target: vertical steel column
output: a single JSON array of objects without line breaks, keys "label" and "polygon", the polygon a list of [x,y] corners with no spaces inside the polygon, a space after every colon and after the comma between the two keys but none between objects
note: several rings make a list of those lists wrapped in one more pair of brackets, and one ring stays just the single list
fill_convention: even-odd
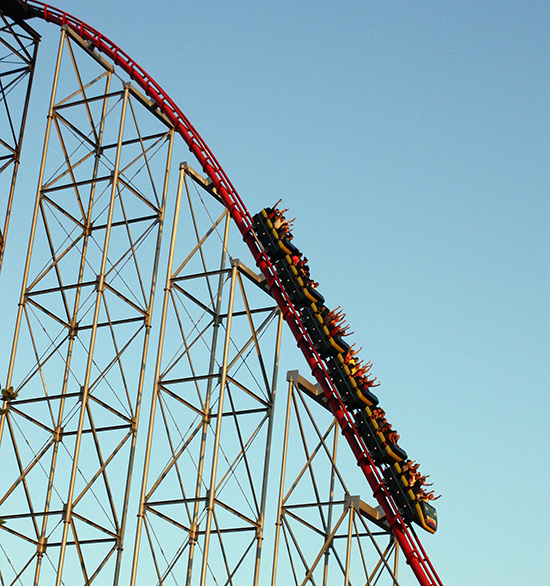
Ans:
[{"label": "vertical steel column", "polygon": [[101,304],[104,293],[106,267],[111,234],[114,204],[118,186],[120,161],[129,94],[127,85],[124,94],[117,147],[114,166],[107,224],[103,247],[101,266],[97,282],[97,290],[89,349],[84,382],[82,390],[81,403],[73,461],[64,516],[64,525],[58,567],[56,586],[61,586],[69,527],[72,521],[73,498],[84,422],[88,400],[91,373]]},{"label": "vertical steel column", "polygon": [[[96,181],[98,177],[101,154],[101,147],[108,101],[106,96],[103,103],[100,125],[98,135],[98,146],[96,151],[90,193],[90,198],[86,218],[86,231],[83,240],[79,270],[77,281],[77,290],[73,307],[71,325],[72,331],[69,337],[65,370],[61,392],[62,398],[60,402],[54,436],[54,446],[52,454],[45,508],[38,548],[37,561],[34,585],[38,586],[42,561],[46,546],[46,538],[50,506],[54,484],[54,478],[59,449],[62,439],[62,423],[65,407],[65,398],[69,381],[74,344],[77,338],[77,327],[83,279],[86,261],[86,255],[89,243],[91,232],[92,212],[96,189]],[[111,78],[111,73],[108,73],[105,94],[109,93]],[[43,183],[43,171],[38,185],[40,190]],[[66,31],[62,31],[62,44],[59,50],[60,54],[64,43],[63,38]],[[46,150],[48,142],[44,142]],[[57,77],[60,63],[58,62]],[[52,98],[56,97],[52,92]]]},{"label": "vertical steel column", "polygon": [[[118,548],[114,582],[114,586],[119,584],[122,559],[123,545],[122,541],[125,535],[126,523],[132,476],[134,466],[138,427],[141,410],[141,403],[145,374],[146,360],[148,353],[154,297],[161,251],[164,220],[164,213],[169,184],[174,137],[173,129],[170,133],[170,143],[166,166],[161,208],[163,212],[157,237],[149,306],[147,312],[146,331],[141,362],[135,415],[133,423],[129,465],[129,474],[126,487],[123,509],[123,517],[121,527],[121,539]],[[175,215],[179,212],[179,205],[181,197],[181,187],[179,187]],[[170,252],[169,267],[173,257],[173,243],[171,243]],[[163,310],[163,319],[165,319],[164,308]],[[176,230],[174,225],[173,232]]]},{"label": "vertical steel column", "polygon": [[145,448],[144,465],[142,474],[141,493],[139,504],[138,517],[130,582],[130,586],[136,586],[137,568],[144,518],[146,488],[151,454],[151,449],[155,415],[158,398],[162,352],[165,340],[165,331],[170,291],[170,287],[178,224],[185,170],[180,164],[179,175],[170,245],[168,256],[166,277],[164,291],[164,298],[161,319],[155,370],[155,380],[149,415],[149,422],[147,440]]},{"label": "vertical steel column", "polygon": [[353,532],[353,528],[355,513],[355,509],[353,499],[350,499],[349,508],[349,515],[348,532],[347,543],[346,556],[345,571],[344,586],[349,586],[350,580],[350,571],[351,551]]},{"label": "vertical steel column", "polygon": [[292,402],[294,391],[294,379],[287,376],[288,386],[288,391],[283,442],[281,468],[281,474],[279,490],[276,526],[274,547],[273,564],[271,586],[275,586],[279,551],[280,533],[282,524],[284,489],[288,451],[288,445],[290,425],[290,421]]},{"label": "vertical steel column", "polygon": [[231,330],[233,315],[233,310],[237,272],[237,265],[233,263],[231,275],[230,293],[228,311],[226,326],[226,332],[222,365],[220,373],[220,393],[218,401],[218,407],[211,473],[209,486],[208,497],[207,514],[200,585],[205,586],[206,580],[211,529],[216,493],[217,470],[221,436],[221,430],[223,414],[223,409],[227,378],[228,359],[231,336]]},{"label": "vertical steel column", "polygon": [[205,401],[203,422],[202,420],[201,444],[198,464],[197,479],[195,493],[195,500],[193,508],[193,517],[191,523],[189,552],[186,585],[190,586],[191,582],[195,551],[198,535],[198,523],[200,499],[202,488],[207,436],[210,423],[210,403],[213,383],[219,332],[221,321],[221,307],[225,276],[224,270],[227,262],[227,250],[231,220],[229,213],[227,211],[225,222],[219,277],[212,336],[210,360],[208,371],[208,378]]},{"label": "vertical steel column", "polygon": [[274,420],[274,412],[277,383],[283,320],[282,312],[279,312],[273,374],[271,390],[271,400],[269,416],[270,417],[266,442],[266,455],[263,474],[261,503],[258,536],[258,543],[256,553],[256,560],[253,585],[256,586],[259,584],[260,572],[260,563],[263,541],[265,511],[268,485],[271,452],[271,448]]},{"label": "vertical steel column", "polygon": [[[338,444],[338,431],[335,427],[334,434],[332,459],[333,465],[331,469],[331,475],[329,495],[329,508],[326,528],[324,533],[328,536],[332,523],[335,482],[336,468],[335,463]],[[323,585],[327,586],[328,582],[328,571],[329,565],[330,547],[327,547],[325,554],[325,565],[324,570]]]},{"label": "vertical steel column", "polygon": [[394,582],[393,586],[399,586],[397,579],[398,574],[399,554],[399,544],[396,538],[394,536],[393,538],[395,550],[394,559],[394,567],[393,571],[394,575]]}]

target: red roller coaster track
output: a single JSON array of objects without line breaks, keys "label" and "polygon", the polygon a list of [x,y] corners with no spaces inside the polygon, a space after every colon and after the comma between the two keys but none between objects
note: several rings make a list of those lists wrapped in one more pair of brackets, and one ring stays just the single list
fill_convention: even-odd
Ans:
[{"label": "red roller coaster track", "polygon": [[424,586],[443,586],[441,581],[415,533],[402,519],[382,480],[380,472],[373,463],[354,424],[353,419],[340,399],[320,357],[315,350],[295,308],[284,292],[274,268],[252,230],[252,218],[244,203],[221,166],[205,142],[181,110],[153,78],[113,42],[98,31],[77,18],[59,9],[33,0],[21,2],[14,0],[1,0],[0,9],[16,19],[39,18],[62,27],[68,27],[118,66],[151,98],[158,109],[170,122],[185,142],[212,182],[243,237],[266,281],[316,379],[322,388],[326,399],[365,476],[385,514],[390,528],[420,584]]}]

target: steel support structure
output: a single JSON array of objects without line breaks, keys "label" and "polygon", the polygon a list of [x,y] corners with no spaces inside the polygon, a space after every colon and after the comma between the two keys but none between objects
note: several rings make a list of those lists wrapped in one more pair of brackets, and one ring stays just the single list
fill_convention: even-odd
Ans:
[{"label": "steel support structure", "polygon": [[10,17],[0,13],[0,178],[0,270],[2,265],[12,209],[16,180],[20,163],[22,143],[29,106],[30,96],[40,38],[37,32],[23,21],[16,22]]},{"label": "steel support structure", "polygon": [[13,392],[4,398],[0,429],[2,472],[0,479],[0,514],[4,521],[0,552],[0,584],[63,584],[116,583],[120,569],[155,286],[174,133],[162,118],[151,115],[149,104],[135,89],[114,76],[113,67],[92,52],[73,31],[64,29],[61,35],[30,239],[6,387],[13,386]]},{"label": "steel support structure", "polygon": [[[321,390],[301,376],[298,371],[289,371],[286,376],[289,383],[284,433],[281,472],[271,585],[282,584],[326,586],[336,584],[347,586],[355,584],[398,586],[398,569],[399,549],[382,511],[363,502],[359,496],[352,495],[348,482],[355,476],[347,469],[349,462],[343,461],[339,448],[339,428],[327,405]],[[358,488],[364,488],[364,483],[359,483]]]},{"label": "steel support structure", "polygon": [[259,584],[260,558],[262,547],[282,318],[279,310],[265,289],[264,281],[231,255],[228,249],[230,218],[226,208],[216,201],[216,192],[210,189],[218,209],[205,215],[204,199],[193,200],[188,174],[200,185],[201,179],[187,167],[182,167],[169,257],[149,429],[146,445],[146,461],[141,495],[132,584],[179,584],[187,586],[213,584]]},{"label": "steel support structure", "polygon": [[[418,539],[400,517],[305,330],[297,308],[287,298],[273,267],[251,228],[253,219],[211,151],[177,105],[139,65],[102,34],[74,17],[38,1],[0,0],[4,28],[0,40],[10,56],[0,60],[0,94],[7,125],[0,125],[0,144],[9,154],[0,159],[0,178],[8,177],[6,218],[1,232],[1,263],[39,37],[21,18],[36,16],[62,27],[29,242],[7,378],[0,404],[0,585],[163,584],[202,586],[213,584],[335,584],[398,585],[397,562],[401,554],[422,586],[442,586]],[[286,321],[322,391],[296,373],[290,375],[285,429],[273,427],[282,322]],[[206,180],[186,163],[170,174],[180,146],[187,146],[208,176]],[[164,283],[164,303],[152,310],[159,266]],[[373,508],[354,495],[373,493],[380,506]],[[237,259],[251,254],[262,277]],[[272,445],[281,448],[281,468],[272,465]],[[339,449],[338,429],[352,449]],[[165,220],[172,238],[161,239]],[[15,86],[25,96],[14,105]],[[149,411],[138,421],[142,401]]]}]

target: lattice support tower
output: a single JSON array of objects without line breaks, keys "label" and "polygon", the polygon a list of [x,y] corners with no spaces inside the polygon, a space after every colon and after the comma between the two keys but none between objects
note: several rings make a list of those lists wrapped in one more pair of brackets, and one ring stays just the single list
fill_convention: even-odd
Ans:
[{"label": "lattice support tower", "polygon": [[[282,320],[279,310],[265,290],[263,281],[238,260],[231,257],[227,248],[230,224],[227,210],[217,202],[217,210],[203,220],[191,197],[184,166],[181,176],[169,258],[145,465],[132,583],[212,584],[217,583],[258,584],[273,420],[273,404],[276,386]],[[154,577],[142,573],[146,558],[155,569]],[[205,203],[199,198],[199,209]]]},{"label": "lattice support tower", "polygon": [[332,584],[372,584],[398,586],[399,549],[382,511],[369,505],[353,492],[347,481],[353,479],[355,470],[349,471],[349,462],[341,457],[338,425],[327,406],[321,390],[295,371],[289,371],[287,375],[288,387],[284,432],[282,461],[274,551],[274,560],[271,584],[283,583],[303,586],[314,584],[325,586]]},{"label": "lattice support tower", "polygon": [[[290,374],[285,424],[276,425],[276,390],[284,319],[313,370],[320,374],[293,307],[287,304],[251,227],[251,216],[212,153],[177,106],[143,70],[108,39],[72,16],[35,1],[0,0],[0,42],[6,55],[0,58],[0,185],[7,208],[0,222],[0,265],[3,258],[40,35],[21,18],[33,13],[62,27],[49,106],[30,235],[0,415],[0,584],[114,584],[179,584],[187,586],[218,584],[358,584],[399,586],[397,536],[421,584],[442,586],[435,573],[423,576],[428,557],[412,543],[395,516],[363,501],[371,492],[350,451],[339,447],[338,424],[349,439],[351,431],[333,418],[321,391],[294,371]],[[208,179],[187,165],[182,147],[189,147]],[[163,300],[154,303],[158,277],[164,282]],[[261,275],[246,266],[251,251]]]},{"label": "lattice support tower", "polygon": [[174,132],[150,112],[149,103],[129,84],[125,84],[113,75],[113,67],[97,56],[93,61],[84,43],[70,30],[62,30],[28,252],[6,387],[13,386],[15,396],[3,404],[7,412],[0,422],[0,437],[3,449],[0,510],[7,510],[3,550],[13,552],[1,564],[5,582],[62,584],[66,575],[80,575],[86,584],[105,573],[119,575],[142,390]]}]

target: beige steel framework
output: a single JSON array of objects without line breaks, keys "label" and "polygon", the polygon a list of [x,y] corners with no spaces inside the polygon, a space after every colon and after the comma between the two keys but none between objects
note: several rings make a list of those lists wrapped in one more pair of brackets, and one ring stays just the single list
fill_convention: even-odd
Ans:
[{"label": "beige steel framework", "polygon": [[201,179],[186,165],[182,170],[169,258],[149,430],[146,446],[146,461],[141,495],[132,584],[258,584],[263,537],[275,395],[282,321],[280,312],[260,278],[237,259],[232,257],[228,249],[230,218],[226,209],[214,199],[207,211],[201,198],[195,203],[191,197],[189,178]]},{"label": "beige steel framework", "polygon": [[115,76],[111,66],[87,48],[74,33],[62,31],[50,103],[31,232],[6,387],[0,424],[2,471],[0,478],[0,514],[4,522],[0,550],[0,584],[64,584],[117,583],[120,571],[139,416],[174,133],[163,120],[151,114],[148,100]]},{"label": "beige steel framework", "polygon": [[20,162],[22,142],[29,106],[29,102],[38,48],[40,39],[36,31],[23,22],[16,23],[10,18],[0,13],[0,214],[0,270],[2,265],[12,209],[16,180]]},{"label": "beige steel framework", "polygon": [[[382,515],[359,498],[367,487],[347,449],[338,450],[338,428],[315,387],[294,372],[290,375],[287,409],[275,407],[283,319],[263,280],[238,257],[248,253],[242,241],[230,231],[231,219],[212,185],[187,164],[174,164],[179,154],[173,128],[155,107],[76,33],[63,28],[57,56],[31,228],[0,419],[0,585],[101,585],[328,584],[397,585],[398,552]],[[33,56],[25,78],[30,88],[38,35],[23,26]],[[153,310],[157,277],[163,281],[163,301]],[[15,179],[22,136],[20,131],[12,170]],[[22,51],[14,40],[13,53]]]},{"label": "beige steel framework", "polygon": [[[348,469],[354,462],[341,457],[348,454],[339,450],[339,428],[325,401],[322,391],[294,370],[287,373],[288,388],[273,565],[271,584],[313,585],[324,586],[339,584],[346,586],[357,584],[372,586],[398,586],[399,549],[382,511],[367,504],[349,485],[355,475]],[[360,481],[354,488],[364,490],[365,484]]]}]

